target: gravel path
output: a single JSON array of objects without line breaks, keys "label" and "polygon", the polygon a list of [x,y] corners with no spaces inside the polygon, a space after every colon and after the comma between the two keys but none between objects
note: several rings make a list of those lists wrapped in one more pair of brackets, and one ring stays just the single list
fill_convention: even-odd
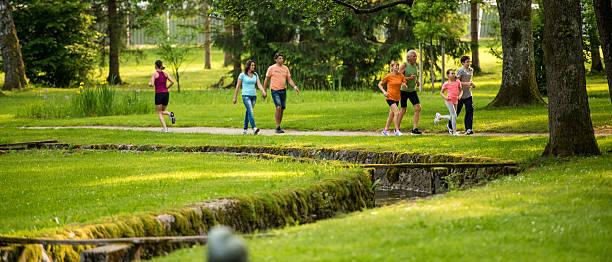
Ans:
[{"label": "gravel path", "polygon": [[[273,129],[261,129],[259,135],[271,136],[272,135],[307,135],[330,136],[381,136],[380,131],[307,131],[289,130],[285,129],[285,134],[275,134]],[[242,129],[236,128],[210,127],[169,127],[169,133],[204,133],[213,134],[236,135],[242,134]],[[135,127],[113,126],[66,126],[64,127],[23,127],[26,129],[93,129],[120,130],[148,131],[161,132],[161,127]],[[548,133],[494,133],[489,132],[485,133],[476,133],[471,136],[548,136]],[[612,129],[598,129],[594,132],[596,136],[612,136]],[[447,133],[424,133],[424,135],[442,135]],[[408,132],[403,135],[410,135],[410,133]]]}]

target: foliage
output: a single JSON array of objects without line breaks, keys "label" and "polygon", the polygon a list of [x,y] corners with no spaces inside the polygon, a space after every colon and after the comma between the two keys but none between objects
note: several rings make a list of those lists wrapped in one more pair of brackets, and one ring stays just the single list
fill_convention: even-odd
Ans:
[{"label": "foliage", "polygon": [[[582,35],[584,55],[586,62],[592,62],[593,55],[592,52],[595,49],[599,50],[600,45],[599,34],[593,3],[593,0],[581,0],[582,26]],[[600,63],[598,68],[591,68],[591,72],[599,71],[603,71],[603,68]]]},{"label": "foliage", "polygon": [[114,89],[105,84],[100,84],[95,87],[86,87],[82,82],[74,95],[57,96],[46,93],[40,97],[40,100],[26,105],[24,110],[17,115],[21,117],[36,118],[40,118],[44,119],[51,118],[90,117],[95,116],[122,115],[150,113],[153,109],[140,92],[140,89],[134,90],[130,87],[130,91],[121,92]]},{"label": "foliage", "polygon": [[154,43],[157,47],[157,53],[164,64],[169,66],[176,82],[178,92],[180,92],[180,78],[184,64],[188,61],[190,50],[190,44],[192,44],[195,38],[195,32],[191,30],[187,30],[179,26],[180,29],[174,34],[168,34],[164,27],[165,24],[160,17],[159,17],[149,19],[146,30],[149,35],[154,39]]},{"label": "foliage", "polygon": [[98,36],[93,28],[93,17],[86,14],[88,9],[87,5],[75,0],[62,1],[56,0],[27,0],[16,8],[13,13],[14,20],[20,43],[27,76],[32,82],[62,87],[68,87],[86,79],[93,66],[93,61],[97,47],[94,43],[94,39]]},{"label": "foliage", "polygon": [[441,55],[441,42],[444,41],[445,49],[445,54],[457,59],[469,51],[469,43],[461,42],[459,38],[465,35],[468,21],[466,16],[461,15],[457,10],[457,1],[449,1],[438,0],[434,1],[416,1],[410,11],[415,20],[414,33],[415,37],[425,43],[425,50],[423,53],[423,74],[432,70],[431,58],[433,53],[434,66],[434,70],[439,70],[440,68],[436,62]]}]

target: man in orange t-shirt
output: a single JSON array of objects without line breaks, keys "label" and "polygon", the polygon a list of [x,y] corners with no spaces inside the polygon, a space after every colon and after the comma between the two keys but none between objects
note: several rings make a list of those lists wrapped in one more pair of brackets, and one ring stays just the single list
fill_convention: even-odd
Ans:
[{"label": "man in orange t-shirt", "polygon": [[267,71],[263,87],[265,91],[269,82],[270,84],[271,94],[276,108],[275,115],[276,124],[276,128],[275,133],[284,133],[280,126],[283,116],[284,109],[286,108],[286,82],[288,81],[295,91],[299,94],[299,89],[295,84],[291,77],[290,72],[287,66],[283,65],[284,61],[284,56],[278,52],[274,56],[275,64],[270,66]]},{"label": "man in orange t-shirt", "polygon": [[[403,74],[399,73],[399,63],[394,61],[391,64],[391,72],[387,75],[379,82],[378,87],[383,93],[390,108],[389,115],[386,124],[385,129],[381,133],[385,136],[389,136],[389,132],[388,128],[393,120],[395,127],[395,136],[401,136],[400,127],[399,128],[400,116],[398,106],[401,96],[400,90],[402,86],[405,86],[406,80]],[[383,83],[387,83],[387,91],[383,87]]]}]

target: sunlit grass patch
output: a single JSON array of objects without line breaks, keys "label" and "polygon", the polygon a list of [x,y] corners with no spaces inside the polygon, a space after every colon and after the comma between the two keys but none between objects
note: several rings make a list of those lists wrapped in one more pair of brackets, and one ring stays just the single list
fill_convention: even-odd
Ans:
[{"label": "sunlit grass patch", "polygon": [[146,153],[77,151],[72,153],[60,151],[33,151],[29,152],[16,152],[0,155],[0,199],[3,199],[0,209],[0,233],[29,234],[33,232],[61,226],[75,222],[91,222],[104,216],[117,216],[147,211],[180,208],[187,204],[223,197],[242,195],[257,192],[267,192],[274,191],[290,186],[296,186],[308,184],[328,176],[333,176],[338,167],[325,164],[316,165],[303,163],[263,160],[255,158],[212,154]]}]

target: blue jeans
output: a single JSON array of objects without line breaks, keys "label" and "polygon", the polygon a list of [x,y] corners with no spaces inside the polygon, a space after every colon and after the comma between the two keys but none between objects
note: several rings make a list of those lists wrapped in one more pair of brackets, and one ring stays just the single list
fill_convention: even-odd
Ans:
[{"label": "blue jeans", "polygon": [[249,96],[243,95],[242,98],[244,104],[246,109],[244,123],[244,130],[248,129],[248,127],[249,121],[252,128],[256,128],[254,119],[253,110],[254,107],[257,99],[257,96]]}]

